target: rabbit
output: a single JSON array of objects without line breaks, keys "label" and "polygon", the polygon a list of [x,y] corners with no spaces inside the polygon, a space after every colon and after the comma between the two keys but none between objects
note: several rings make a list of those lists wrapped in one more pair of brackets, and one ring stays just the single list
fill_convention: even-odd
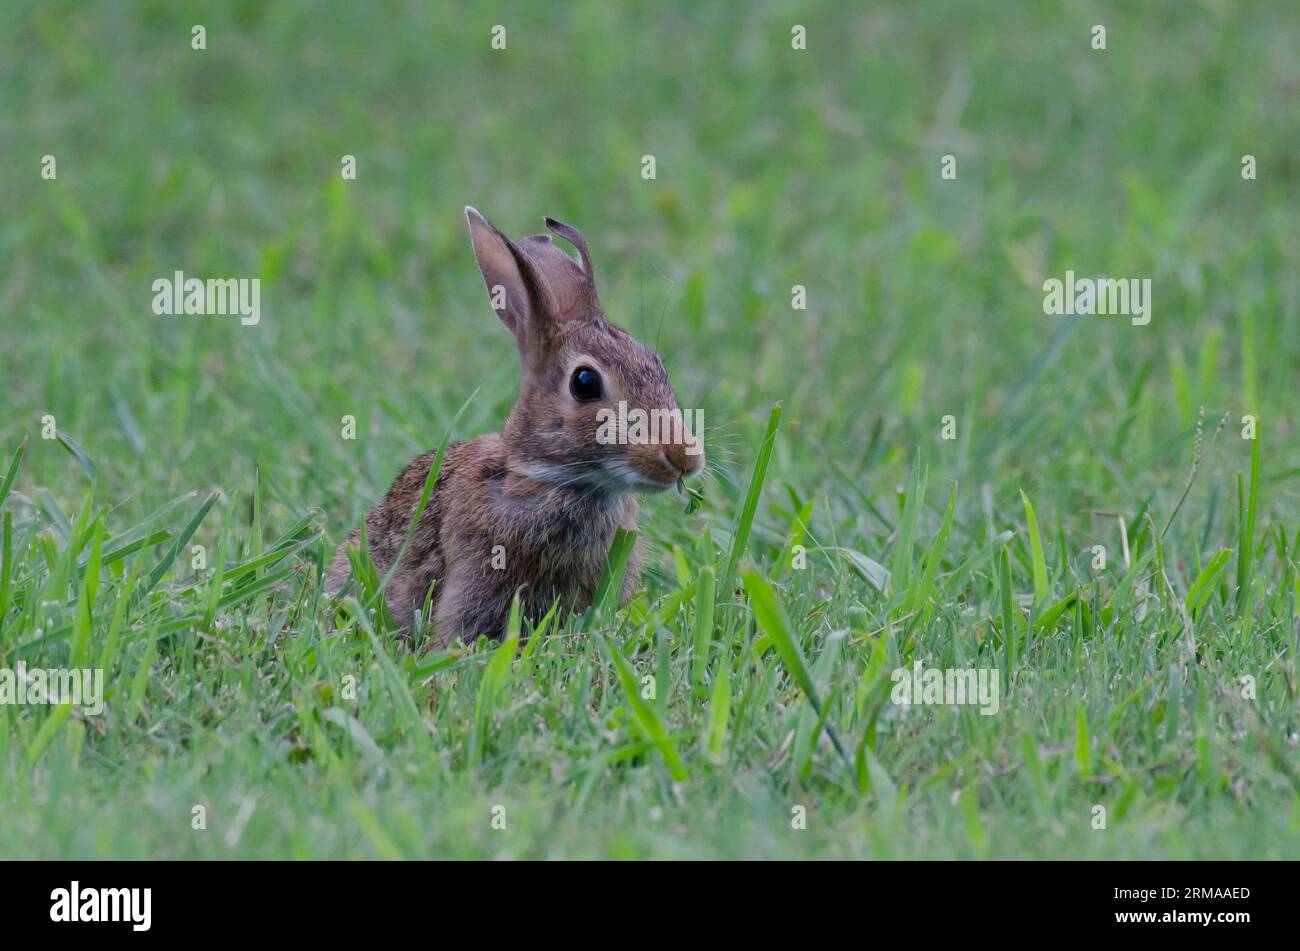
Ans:
[{"label": "rabbit", "polygon": [[[580,231],[547,216],[545,226],[578,250],[578,262],[543,233],[511,241],[472,206],[465,207],[471,245],[496,315],[514,337],[523,373],[519,395],[502,431],[450,445],[410,545],[384,592],[391,612],[407,637],[427,598],[435,642],[443,648],[484,635],[497,640],[504,635],[514,595],[519,590],[523,616],[537,622],[558,601],[564,613],[585,610],[593,599],[616,529],[637,529],[637,493],[659,493],[704,469],[703,435],[683,425],[672,427],[669,439],[610,439],[608,422],[624,400],[627,407],[675,412],[677,401],[660,357],[607,319],[599,302],[588,248]],[[406,467],[365,521],[368,552],[381,579],[388,573],[404,544],[436,453],[428,452]],[[337,597],[351,574],[348,548],[358,548],[360,532],[355,529],[337,550],[326,581],[326,594]],[[641,567],[640,553],[632,550],[620,592],[622,605],[636,588]]]}]

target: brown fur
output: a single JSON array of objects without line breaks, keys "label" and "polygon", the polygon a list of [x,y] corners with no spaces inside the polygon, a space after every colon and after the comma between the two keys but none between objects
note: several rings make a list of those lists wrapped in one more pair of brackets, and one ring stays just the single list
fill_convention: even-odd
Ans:
[{"label": "brown fur", "polygon": [[[505,305],[497,315],[515,336],[524,372],[519,398],[503,430],[450,446],[411,544],[384,592],[391,612],[408,629],[428,596],[438,643],[502,634],[516,589],[527,617],[537,620],[557,601],[565,611],[585,610],[595,592],[616,528],[636,529],[637,503],[631,492],[660,491],[703,468],[703,453],[688,455],[685,443],[604,445],[596,441],[599,408],[616,409],[620,399],[643,409],[676,409],[676,400],[659,357],[606,320],[598,300],[587,247],[577,230],[548,218],[546,225],[580,250],[581,266],[543,234],[511,242],[473,209],[466,208],[475,255],[491,297],[494,286],[505,290]],[[365,521],[369,553],[381,578],[390,570],[405,541],[436,453],[429,452],[409,464]],[[569,390],[575,367],[591,367],[601,374],[604,394],[597,402],[578,401]],[[360,544],[357,530],[337,550],[326,584],[327,593],[337,595],[351,574],[347,548]],[[624,601],[635,588],[640,573],[640,557],[634,550],[621,592]]]}]

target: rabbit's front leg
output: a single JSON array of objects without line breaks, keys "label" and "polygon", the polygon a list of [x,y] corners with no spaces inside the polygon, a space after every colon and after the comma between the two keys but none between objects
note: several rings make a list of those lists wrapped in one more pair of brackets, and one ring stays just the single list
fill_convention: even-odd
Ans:
[{"label": "rabbit's front leg", "polygon": [[434,630],[440,646],[446,648],[459,639],[473,639],[483,634],[493,639],[500,639],[503,635],[509,615],[510,601],[509,590],[497,583],[495,578],[486,577],[468,565],[463,564],[451,569],[442,583],[434,618]]}]

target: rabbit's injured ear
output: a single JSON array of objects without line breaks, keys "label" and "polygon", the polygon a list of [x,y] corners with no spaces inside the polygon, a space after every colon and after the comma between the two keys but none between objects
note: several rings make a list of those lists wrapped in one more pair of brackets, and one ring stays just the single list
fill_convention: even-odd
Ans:
[{"label": "rabbit's injured ear", "polygon": [[579,252],[583,268],[589,281],[594,285],[594,272],[586,243],[580,231],[575,228],[548,216],[544,220],[549,230],[567,240]]},{"label": "rabbit's injured ear", "polygon": [[465,211],[469,225],[472,245],[476,260],[488,291],[490,304],[503,324],[514,334],[522,356],[530,349],[530,340],[542,310],[543,290],[534,266],[526,256],[519,252],[513,243],[472,206],[466,206]]}]

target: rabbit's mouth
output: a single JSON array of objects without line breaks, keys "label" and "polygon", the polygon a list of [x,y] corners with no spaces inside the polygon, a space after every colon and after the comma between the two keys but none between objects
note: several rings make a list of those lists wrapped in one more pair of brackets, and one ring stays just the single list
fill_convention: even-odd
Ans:
[{"label": "rabbit's mouth", "polygon": [[656,457],[636,459],[642,465],[635,465],[623,460],[604,463],[604,467],[615,480],[623,482],[624,490],[647,494],[664,492],[678,485],[684,477],[695,474],[700,467],[693,465],[688,469],[683,469],[674,464],[662,450]]}]

